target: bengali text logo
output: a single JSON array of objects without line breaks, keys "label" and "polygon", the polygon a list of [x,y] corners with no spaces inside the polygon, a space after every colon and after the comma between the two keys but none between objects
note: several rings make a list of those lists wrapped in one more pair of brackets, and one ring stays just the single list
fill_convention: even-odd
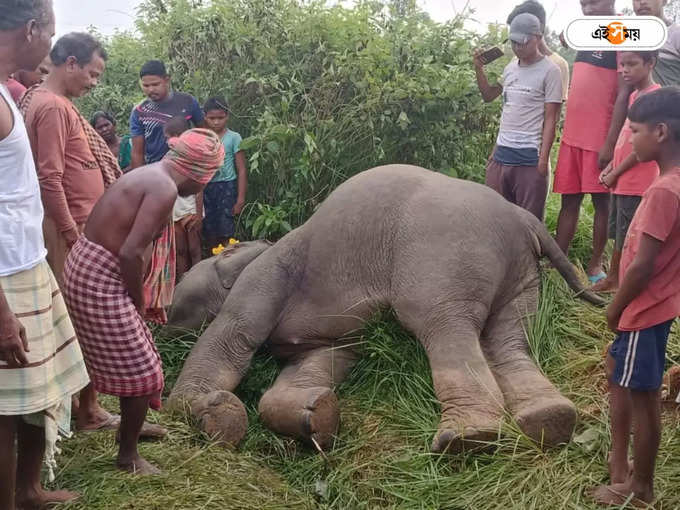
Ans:
[{"label": "bengali text logo", "polygon": [[624,17],[615,18],[599,16],[590,16],[574,19],[568,24],[564,34],[567,44],[572,48],[579,51],[588,50],[606,50],[623,51],[627,50],[648,51],[659,49],[665,43],[667,36],[667,29],[665,23],[660,19],[652,16]]}]

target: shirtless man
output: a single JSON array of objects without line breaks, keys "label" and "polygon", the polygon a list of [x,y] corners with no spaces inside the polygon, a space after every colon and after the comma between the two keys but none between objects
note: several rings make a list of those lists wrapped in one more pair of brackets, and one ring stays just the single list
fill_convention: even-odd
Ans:
[{"label": "shirtless man", "polygon": [[163,379],[161,362],[150,332],[142,318],[146,305],[144,296],[143,281],[153,241],[167,225],[178,196],[189,196],[201,192],[223,162],[224,150],[218,137],[210,131],[195,128],[169,141],[170,150],[162,161],[147,166],[144,171],[125,174],[106,191],[89,216],[84,232],[69,254],[64,272],[64,293],[92,381],[97,391],[120,397],[121,417],[119,450],[117,464],[120,469],[139,474],[157,474],[159,470],[140,456],[137,449],[139,434],[149,407],[159,410]]}]

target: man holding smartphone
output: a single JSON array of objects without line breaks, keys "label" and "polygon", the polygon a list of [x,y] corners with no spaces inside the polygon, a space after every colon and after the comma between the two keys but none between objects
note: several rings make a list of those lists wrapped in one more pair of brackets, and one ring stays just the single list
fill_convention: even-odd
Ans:
[{"label": "man holding smartphone", "polygon": [[486,184],[511,202],[529,211],[542,220],[548,188],[548,171],[550,152],[555,136],[555,131],[563,97],[561,73],[558,67],[542,54],[539,49],[543,34],[543,28],[539,19],[534,14],[522,13],[513,18],[508,35],[516,58],[508,64],[503,73],[501,83],[490,84],[484,70],[484,52],[477,50],[473,56],[478,86],[485,102],[490,102],[502,95],[503,109],[497,143],[486,167]]}]

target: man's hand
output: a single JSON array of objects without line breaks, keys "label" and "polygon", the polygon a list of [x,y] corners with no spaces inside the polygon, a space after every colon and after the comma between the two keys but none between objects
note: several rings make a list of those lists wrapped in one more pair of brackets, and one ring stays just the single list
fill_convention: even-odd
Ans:
[{"label": "man's hand", "polygon": [[66,242],[67,247],[69,250],[74,246],[78,239],[80,234],[79,233],[77,229],[72,229],[65,232],[64,232],[63,236]]},{"label": "man's hand", "polygon": [[478,48],[474,50],[473,55],[473,61],[474,67],[480,70],[482,70],[484,66],[484,64],[481,59],[481,56],[484,51],[483,49],[479,48]]},{"label": "man's hand", "polygon": [[548,175],[548,169],[549,167],[548,160],[539,160],[537,168],[538,173],[544,177]]},{"label": "man's hand", "polygon": [[190,216],[186,223],[186,228],[189,230],[193,230],[200,229],[202,225],[202,219],[199,215],[195,214]]},{"label": "man's hand", "polygon": [[614,152],[614,147],[607,144],[605,144],[600,150],[598,154],[598,167],[602,170],[606,168],[612,160]]},{"label": "man's hand", "polygon": [[24,326],[19,321],[14,314],[10,313],[5,317],[0,317],[0,359],[6,362],[10,367],[15,368],[27,365],[29,363],[26,354],[29,350],[28,343]]},{"label": "man's hand", "polygon": [[245,201],[237,201],[233,208],[232,213],[235,216],[240,215],[245,205]]},{"label": "man's hand", "polygon": [[607,319],[607,323],[610,330],[615,333],[620,333],[618,328],[622,312],[616,309],[610,305],[607,309],[606,315]]}]

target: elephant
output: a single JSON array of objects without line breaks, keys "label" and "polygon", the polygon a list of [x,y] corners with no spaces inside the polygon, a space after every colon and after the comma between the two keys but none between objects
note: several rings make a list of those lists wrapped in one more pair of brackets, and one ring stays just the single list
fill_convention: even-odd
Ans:
[{"label": "elephant", "polygon": [[540,221],[490,188],[414,166],[387,165],[356,174],[333,191],[308,221],[272,245],[262,241],[244,242],[196,265],[178,285],[169,318],[171,327],[194,328],[210,323],[195,344],[170,395],[169,406],[189,409],[205,431],[235,445],[246,434],[247,420],[245,408],[233,392],[246,372],[253,355],[264,343],[285,364],[272,387],[264,393],[257,408],[263,423],[275,432],[329,449],[339,427],[339,407],[334,388],[348,376],[359,356],[348,338],[379,310],[391,307],[398,321],[420,341],[428,356],[435,393],[441,404],[441,419],[432,444],[432,451],[455,453],[476,448],[498,438],[500,425],[509,413],[524,433],[547,448],[569,442],[577,420],[576,407],[549,382],[532,360],[525,334],[525,320],[537,310],[540,281],[540,258],[545,255],[579,297],[597,306],[604,301],[583,287],[576,271]]}]

